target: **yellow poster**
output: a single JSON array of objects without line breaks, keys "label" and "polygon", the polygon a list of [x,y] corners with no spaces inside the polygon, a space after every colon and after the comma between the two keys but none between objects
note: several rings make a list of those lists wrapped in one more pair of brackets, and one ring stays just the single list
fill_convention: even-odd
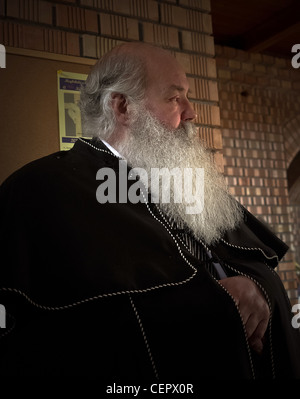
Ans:
[{"label": "yellow poster", "polygon": [[75,142],[79,137],[83,137],[82,131],[80,110],[79,108],[80,90],[88,75],[83,74],[67,72],[59,70],[57,71],[58,87],[58,100],[59,122],[60,144],[60,150],[67,150],[71,149]]}]

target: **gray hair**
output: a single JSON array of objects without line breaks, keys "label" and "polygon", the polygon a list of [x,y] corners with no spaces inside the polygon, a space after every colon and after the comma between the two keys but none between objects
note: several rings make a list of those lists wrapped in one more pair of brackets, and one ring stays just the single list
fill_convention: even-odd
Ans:
[{"label": "gray hair", "polygon": [[111,106],[112,93],[118,93],[123,95],[128,105],[132,104],[136,104],[144,99],[146,80],[146,69],[142,60],[138,57],[131,54],[126,54],[116,51],[118,52],[109,53],[103,56],[94,66],[81,90],[80,99],[80,104],[83,132],[83,136],[92,136],[106,140],[114,132],[116,124],[115,114]]}]

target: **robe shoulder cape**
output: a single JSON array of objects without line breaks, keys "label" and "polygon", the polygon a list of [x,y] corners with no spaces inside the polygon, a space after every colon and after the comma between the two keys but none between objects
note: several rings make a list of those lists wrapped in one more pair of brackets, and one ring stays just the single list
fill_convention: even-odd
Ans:
[{"label": "robe shoulder cape", "polygon": [[272,314],[266,334],[263,354],[259,357],[250,349],[238,309],[233,300],[206,267],[209,261],[204,246],[200,243],[198,256],[182,240],[180,235],[156,209],[152,203],[99,203],[95,194],[101,182],[96,178],[100,168],[112,168],[118,177],[119,159],[102,145],[78,140],[70,151],[56,153],[30,163],[10,176],[2,185],[0,191],[1,232],[0,237],[2,260],[0,270],[0,303],[6,307],[6,327],[0,329],[0,375],[61,375],[96,376],[102,381],[114,381],[118,378],[139,381],[199,381],[207,379],[299,378],[300,344],[299,331],[292,326],[291,307],[280,279],[274,269],[287,251],[288,247],[245,209],[245,222],[236,231],[228,232],[219,243],[210,249],[229,275],[247,275],[257,283],[267,298]]}]

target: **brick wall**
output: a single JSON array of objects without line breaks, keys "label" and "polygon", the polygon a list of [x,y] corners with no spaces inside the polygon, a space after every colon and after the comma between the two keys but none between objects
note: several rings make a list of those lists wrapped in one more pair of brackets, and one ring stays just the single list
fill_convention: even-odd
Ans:
[{"label": "brick wall", "polygon": [[[248,209],[268,223],[285,241],[292,244],[291,222],[286,175],[287,164],[292,160],[295,148],[299,148],[299,111],[300,103],[296,92],[300,86],[298,75],[291,67],[288,61],[258,54],[249,54],[218,46],[216,59],[210,11],[210,0],[0,0],[0,43],[11,48],[21,48],[68,56],[96,59],[122,41],[141,41],[160,45],[169,49],[186,69],[191,87],[191,98],[198,116],[196,122],[199,127],[199,135],[213,150],[215,160],[228,179],[232,192]],[[291,299],[295,298],[295,275],[292,253],[289,254],[278,270]]]},{"label": "brick wall", "polygon": [[231,188],[231,192],[255,215],[270,226],[275,233],[290,245],[291,249],[284,259],[279,268],[279,274],[282,279],[292,302],[296,297],[296,281],[294,255],[294,244],[298,238],[295,231],[296,220],[290,209],[287,175],[287,169],[293,158],[300,149],[300,99],[299,95],[300,81],[300,71],[291,67],[291,60],[272,57],[260,54],[248,53],[230,48],[219,46],[215,46],[216,57],[223,143],[224,171]]},{"label": "brick wall", "polygon": [[212,25],[210,11],[210,0],[98,0],[0,0],[0,43],[15,48],[22,48],[79,57],[98,58],[117,44],[126,41],[139,41],[160,45],[169,49],[184,66],[188,74],[191,87],[191,99],[194,103],[198,117],[197,121],[200,137],[207,141],[209,145],[214,151],[215,160],[222,170],[222,142],[221,137],[217,87],[214,43],[212,35]]}]

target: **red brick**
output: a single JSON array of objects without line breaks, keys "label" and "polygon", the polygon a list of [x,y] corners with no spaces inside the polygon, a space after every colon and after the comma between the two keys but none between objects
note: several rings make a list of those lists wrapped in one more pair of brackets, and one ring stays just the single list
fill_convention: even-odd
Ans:
[{"label": "red brick", "polygon": [[281,83],[281,87],[286,90],[290,90],[292,87],[292,82],[284,80],[282,80]]},{"label": "red brick", "polygon": [[23,38],[24,48],[37,50],[44,51],[43,28],[41,27],[27,25],[23,25],[22,28]]},{"label": "red brick", "polygon": [[182,27],[188,27],[187,24],[187,11],[186,9],[168,4],[161,4],[160,11],[161,9],[161,23],[164,24]]},{"label": "red brick", "polygon": [[[17,18],[19,18],[20,9],[19,4],[19,0],[11,0],[7,2],[7,16]],[[3,10],[4,8],[4,0],[3,3]]]},{"label": "red brick", "polygon": [[48,24],[52,24],[52,4],[46,1],[42,1],[34,0],[30,2],[23,0],[10,0],[7,4],[7,16],[25,20]]},{"label": "red brick", "polygon": [[43,35],[44,39],[44,51],[60,54],[70,55],[75,56],[80,56],[79,36],[78,34],[62,31],[51,29],[44,29]]},{"label": "red brick", "polygon": [[214,161],[216,165],[217,166],[219,171],[222,173],[224,172],[223,161],[223,157],[222,153],[218,152],[214,153]]},{"label": "red brick", "polygon": [[285,68],[286,66],[286,60],[282,58],[275,58],[275,65],[279,68]]},{"label": "red brick", "polygon": [[226,80],[230,80],[231,78],[231,74],[230,70],[224,69],[219,69],[217,70],[218,76],[218,78]]},{"label": "red brick", "polygon": [[98,33],[98,27],[97,12],[91,10],[87,10],[77,7],[69,6],[60,4],[56,6],[56,16],[57,26],[60,26],[72,29],[77,30],[88,32],[93,32]]},{"label": "red brick", "polygon": [[203,29],[202,31],[208,34],[212,34],[213,33],[212,28],[212,18],[210,14],[202,14],[202,25]]},{"label": "red brick", "polygon": [[228,67],[231,69],[240,69],[241,67],[241,62],[237,60],[228,60]]},{"label": "red brick", "polygon": [[101,36],[97,36],[97,58],[100,58],[105,54],[110,51],[116,46],[121,44],[125,42],[123,41],[114,39],[106,38]]},{"label": "red brick", "polygon": [[261,74],[265,74],[266,72],[266,67],[265,65],[257,64],[259,65],[254,65],[254,71],[257,73]]},{"label": "red brick", "polygon": [[85,10],[85,30],[88,32],[92,32],[99,33],[98,30],[98,13],[94,11],[90,10]]},{"label": "red brick", "polygon": [[57,26],[68,27],[69,27],[69,7],[70,6],[58,4],[60,5],[56,5],[56,22]]},{"label": "red brick", "polygon": [[222,149],[223,147],[222,138],[222,134],[220,129],[213,129],[213,147],[216,149]]},{"label": "red brick", "polygon": [[244,82],[247,84],[254,85],[256,84],[257,79],[256,77],[252,75],[246,74],[244,78]]},{"label": "red brick", "polygon": [[[80,0],[80,5],[85,6],[93,7],[95,4],[95,0]],[[112,9],[111,4],[112,6],[112,2],[107,2],[109,3],[104,3],[103,8],[106,9]],[[111,7],[106,7],[106,5],[110,6]],[[59,0],[61,1],[63,0]]]},{"label": "red brick", "polygon": [[[202,10],[209,11],[211,10],[210,1],[211,0],[179,0],[179,4],[186,7],[191,8]],[[177,1],[172,0],[175,2]]]},{"label": "red brick", "polygon": [[[107,6],[106,9],[110,9],[116,12],[116,13],[127,14],[131,11],[131,7],[130,6],[131,0],[124,0],[120,1],[111,1],[107,3],[111,6],[108,8]],[[106,5],[105,2],[104,5]]]},{"label": "red brick", "polygon": [[67,50],[66,54],[76,56],[80,56],[79,36],[78,34],[66,32],[66,38]]},{"label": "red brick", "polygon": [[159,11],[157,2],[153,0],[132,0],[132,4],[133,4],[130,9],[130,17],[134,16],[140,18],[157,21],[159,20]]},{"label": "red brick", "polygon": [[192,29],[190,25],[191,25],[191,21],[188,18],[188,16],[189,10],[184,9],[184,8],[172,6],[172,11],[171,9],[172,17],[172,25],[179,26],[184,28],[185,27]]},{"label": "red brick", "polygon": [[139,39],[138,24],[137,20],[119,16],[107,14],[102,14],[101,12],[100,17],[100,24],[101,34],[107,35],[113,37],[117,37],[123,39],[128,39],[137,40]]},{"label": "red brick", "polygon": [[224,170],[226,174],[226,175],[233,176],[243,176],[244,174],[244,170],[242,168],[236,167],[226,167]]},{"label": "red brick", "polygon": [[39,4],[39,22],[47,24],[52,25],[52,4],[49,2],[44,1],[40,1]]},{"label": "red brick", "polygon": [[143,24],[144,38],[144,42],[148,43],[166,46],[168,47],[179,48],[178,34],[178,30],[174,28],[150,23],[145,21]]},{"label": "red brick", "polygon": [[178,60],[179,64],[183,67],[184,71],[188,74],[192,73],[191,64],[191,59],[190,55],[185,53],[179,52],[175,52],[175,58]]},{"label": "red brick", "polygon": [[215,54],[214,45],[214,41],[212,36],[207,35],[197,32],[186,31],[182,31],[182,45],[184,50],[189,50],[201,53],[205,53],[209,55],[213,55]]},{"label": "red brick", "polygon": [[93,35],[89,35],[83,34],[85,35],[82,35],[83,57],[88,57],[97,58],[97,37]]}]

